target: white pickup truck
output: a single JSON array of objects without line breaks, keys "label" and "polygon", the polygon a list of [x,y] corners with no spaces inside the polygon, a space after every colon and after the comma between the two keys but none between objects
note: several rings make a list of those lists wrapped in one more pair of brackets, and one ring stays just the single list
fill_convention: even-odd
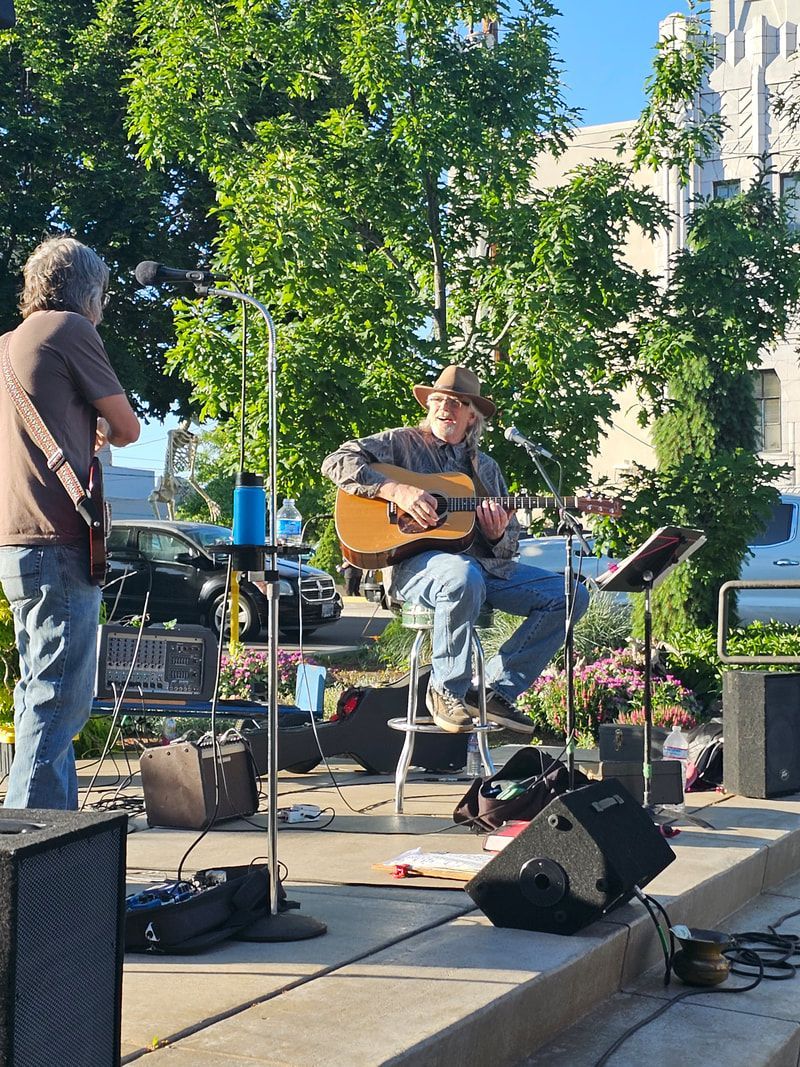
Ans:
[{"label": "white pickup truck", "polygon": [[[800,580],[800,495],[783,494],[779,503],[775,504],[769,520],[759,537],[749,547],[749,555],[744,562],[740,576],[741,580]],[[770,619],[800,625],[800,589],[783,590],[744,590],[739,593],[738,612],[742,622],[748,623],[757,619],[766,621]],[[565,566],[564,538],[558,536],[535,537],[520,540],[520,559],[546,569],[562,572]],[[580,546],[573,544],[574,566],[591,579],[598,577],[614,560],[606,556],[581,556]]]}]

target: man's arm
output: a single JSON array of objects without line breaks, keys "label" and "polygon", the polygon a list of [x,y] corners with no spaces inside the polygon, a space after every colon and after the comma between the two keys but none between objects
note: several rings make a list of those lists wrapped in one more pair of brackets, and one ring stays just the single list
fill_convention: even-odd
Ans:
[{"label": "man's arm", "polygon": [[134,443],[140,436],[140,423],[125,394],[116,394],[94,400],[93,405],[99,413],[98,426],[95,448],[97,450],[107,442],[118,447]]},{"label": "man's arm", "polygon": [[392,481],[374,469],[373,464],[378,463],[398,464],[393,443],[403,430],[390,430],[368,437],[344,442],[337,451],[325,458],[322,467],[322,473],[345,491],[357,495],[380,499],[395,503],[399,508],[425,526],[435,525],[437,518],[435,498],[420,488]]}]

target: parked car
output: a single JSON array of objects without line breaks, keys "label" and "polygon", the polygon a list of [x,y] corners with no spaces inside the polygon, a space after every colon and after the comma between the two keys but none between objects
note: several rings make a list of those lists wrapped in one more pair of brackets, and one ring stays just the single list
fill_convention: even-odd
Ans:
[{"label": "parked car", "polygon": [[[158,520],[127,520],[113,522],[108,542],[109,570],[102,598],[114,620],[143,613],[146,594],[150,591],[147,613],[152,622],[172,621],[207,625],[218,635],[222,619],[227,557],[213,554],[208,546],[230,541],[231,530],[219,525]],[[319,627],[336,621],[341,615],[343,601],[335,589],[334,578],[324,571],[289,560],[279,559],[279,631],[286,639],[294,639],[300,634],[301,616],[303,633],[306,637]],[[242,638],[255,638],[267,623],[268,611],[265,582],[242,580],[240,584],[239,626]]]},{"label": "parked car", "polygon": [[[741,580],[800,580],[800,495],[783,494],[772,510],[770,518],[762,531],[749,547],[749,554],[742,565]],[[741,590],[738,599],[738,614],[743,623],[770,619],[800,625],[800,589],[776,590]],[[559,535],[520,539],[520,559],[548,570],[563,572],[566,563],[564,538]],[[578,543],[573,543],[573,561],[575,568],[588,578],[595,579],[617,560],[605,555],[586,555]]]}]

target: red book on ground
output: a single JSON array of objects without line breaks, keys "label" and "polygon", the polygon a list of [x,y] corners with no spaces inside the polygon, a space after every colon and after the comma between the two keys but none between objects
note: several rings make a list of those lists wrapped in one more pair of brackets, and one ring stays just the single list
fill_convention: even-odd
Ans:
[{"label": "red book on ground", "polygon": [[486,835],[483,845],[484,850],[492,852],[499,852],[512,840],[530,824],[530,820],[510,820],[494,831]]}]

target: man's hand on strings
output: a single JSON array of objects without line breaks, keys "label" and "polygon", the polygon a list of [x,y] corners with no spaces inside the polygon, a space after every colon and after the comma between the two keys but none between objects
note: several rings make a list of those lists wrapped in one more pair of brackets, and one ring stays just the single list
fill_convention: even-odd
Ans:
[{"label": "man's hand on strings", "polygon": [[498,503],[491,499],[486,499],[480,502],[476,510],[478,524],[483,534],[489,542],[494,543],[500,540],[504,533],[510,520],[510,514]]},{"label": "man's hand on strings", "polygon": [[394,482],[386,482],[381,487],[381,494],[382,498],[390,501],[411,517],[421,526],[427,528],[435,526],[438,521],[436,498],[429,493],[415,486]]}]

